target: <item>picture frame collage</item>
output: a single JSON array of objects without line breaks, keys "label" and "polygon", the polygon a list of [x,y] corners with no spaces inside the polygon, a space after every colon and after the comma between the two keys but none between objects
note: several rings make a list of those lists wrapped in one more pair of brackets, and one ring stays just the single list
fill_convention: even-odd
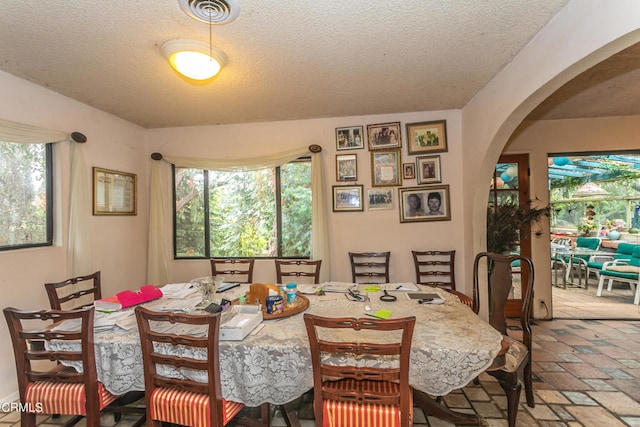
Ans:
[{"label": "picture frame collage", "polygon": [[[366,139],[364,126],[336,127],[336,181],[338,185],[333,185],[333,212],[363,211],[365,202],[364,185],[358,182],[357,154],[353,150],[368,148],[371,168],[371,188],[367,189],[366,198],[369,210],[387,210],[394,209],[394,187],[398,188],[398,209],[401,223],[451,220],[449,189],[449,185],[443,184],[440,154],[448,151],[448,143],[446,129],[446,120],[405,123],[407,152],[412,158],[412,162],[402,162],[402,127],[400,122],[391,122],[366,125]],[[403,187],[403,180],[407,181],[416,180],[416,187]]]}]

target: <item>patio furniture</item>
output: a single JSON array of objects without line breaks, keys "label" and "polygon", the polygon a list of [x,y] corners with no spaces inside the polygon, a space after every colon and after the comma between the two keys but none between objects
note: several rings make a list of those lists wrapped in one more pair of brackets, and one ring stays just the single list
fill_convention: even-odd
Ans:
[{"label": "patio furniture", "polygon": [[596,294],[598,297],[602,296],[602,292],[605,280],[608,281],[607,291],[612,292],[613,281],[628,283],[634,295],[634,304],[640,305],[640,283],[639,279],[640,275],[640,245],[636,246],[629,260],[617,260],[605,262],[600,270],[599,277],[598,289]]}]

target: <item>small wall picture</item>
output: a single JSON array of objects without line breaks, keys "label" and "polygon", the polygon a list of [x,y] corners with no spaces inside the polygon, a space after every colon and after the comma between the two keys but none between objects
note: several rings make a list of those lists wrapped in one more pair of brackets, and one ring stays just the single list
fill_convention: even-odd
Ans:
[{"label": "small wall picture", "polygon": [[363,149],[364,147],[363,130],[363,126],[354,126],[348,127],[336,128],[336,150],[340,150]]},{"label": "small wall picture", "polygon": [[417,180],[418,184],[429,184],[442,182],[441,175],[440,156],[421,156],[416,158]]},{"label": "small wall picture", "polygon": [[343,155],[336,155],[336,181],[357,181],[357,159],[356,154],[345,154]]},{"label": "small wall picture", "polygon": [[448,151],[446,129],[446,120],[435,121],[406,124],[408,151],[409,154],[419,154],[443,152]]},{"label": "small wall picture", "polygon": [[406,179],[415,179],[415,164],[411,163],[403,163],[403,178]]},{"label": "small wall picture", "polygon": [[342,186],[333,186],[333,212],[364,211],[363,202],[363,185],[346,185]]},{"label": "small wall picture", "polygon": [[384,210],[393,209],[393,190],[390,188],[386,188],[384,189],[372,189],[368,190],[368,206],[369,210]]},{"label": "small wall picture", "polygon": [[401,148],[400,122],[392,122],[390,123],[367,125],[367,134],[369,145],[369,150],[374,150],[392,148]]},{"label": "small wall picture", "polygon": [[390,150],[377,150],[371,152],[371,160],[372,182],[372,187],[391,186],[397,186],[402,185],[401,166],[401,154],[399,149],[394,149]]},{"label": "small wall picture", "polygon": [[438,185],[440,186],[399,188],[399,199],[400,223],[431,221],[442,221],[451,220],[449,192],[449,185]]}]

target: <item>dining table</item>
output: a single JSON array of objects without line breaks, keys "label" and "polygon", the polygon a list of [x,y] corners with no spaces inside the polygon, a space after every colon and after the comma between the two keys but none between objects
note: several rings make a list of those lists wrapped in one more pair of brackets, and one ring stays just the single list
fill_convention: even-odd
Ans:
[{"label": "dining table", "polygon": [[[476,415],[454,412],[435,399],[463,387],[492,365],[501,348],[503,336],[453,295],[441,289],[428,287],[428,292],[440,295],[439,304],[421,304],[415,299],[408,298],[408,292],[401,290],[371,292],[370,286],[360,293],[367,296],[366,302],[351,298],[341,292],[314,293],[306,295],[310,304],[304,312],[330,317],[362,317],[382,310],[391,311],[390,317],[416,316],[416,321],[412,343],[410,366],[410,384],[414,391],[414,403],[428,414],[462,425],[483,425],[483,420]],[[265,320],[242,340],[219,342],[220,379],[223,398],[253,407],[266,403],[281,405],[286,409],[289,404],[313,388],[311,355],[302,312],[294,315]],[[119,395],[132,391],[144,391],[144,375],[140,342],[133,307],[112,313],[96,312],[94,340],[98,380],[112,393]],[[196,290],[189,292],[189,283],[171,285],[172,292],[165,292],[162,298],[143,304],[149,309],[198,313],[197,306],[201,299]],[[235,300],[246,293],[249,285],[241,285],[218,295],[229,300]],[[300,425],[295,416],[288,420],[293,425]],[[177,372],[173,374],[189,377],[190,372]],[[380,296],[395,295],[393,302]],[[182,293],[175,292],[182,285]],[[354,284],[354,288],[364,286]]]},{"label": "dining table", "polygon": [[[610,257],[613,252],[577,247],[573,248],[562,245],[551,243],[551,260],[566,260],[566,271],[563,283],[569,282],[570,284],[577,285],[573,279],[573,268],[575,265],[578,269],[577,275],[578,279],[577,286],[582,288],[582,279],[584,274],[584,290],[588,289],[588,284],[589,274],[587,262],[591,257],[604,256]],[[558,284],[556,276],[556,286]]]}]

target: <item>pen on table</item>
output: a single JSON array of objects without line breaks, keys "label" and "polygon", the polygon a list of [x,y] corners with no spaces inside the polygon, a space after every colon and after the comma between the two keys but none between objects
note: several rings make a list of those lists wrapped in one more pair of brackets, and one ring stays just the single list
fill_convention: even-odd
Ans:
[{"label": "pen on table", "polygon": [[403,287],[402,284],[400,284],[396,286],[395,290],[398,290],[402,288]]}]

